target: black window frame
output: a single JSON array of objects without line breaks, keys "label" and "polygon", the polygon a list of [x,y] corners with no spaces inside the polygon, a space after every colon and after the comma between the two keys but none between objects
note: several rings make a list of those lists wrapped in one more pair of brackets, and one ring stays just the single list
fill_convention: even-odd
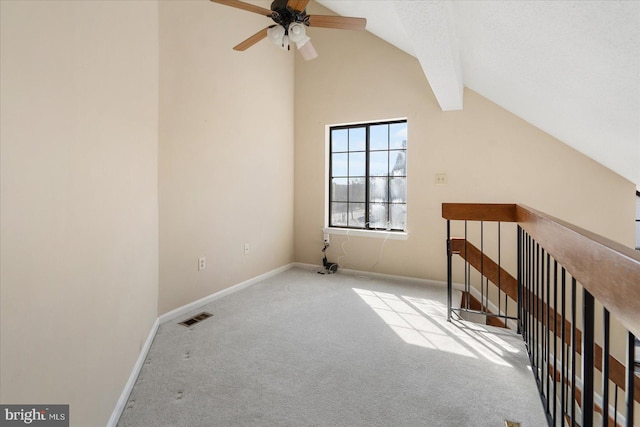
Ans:
[{"label": "black window frame", "polygon": [[[401,233],[406,232],[407,227],[406,218],[406,209],[408,205],[408,198],[406,193],[407,185],[407,140],[401,149],[390,147],[390,135],[386,150],[371,149],[371,127],[382,125],[404,124],[408,128],[408,119],[397,119],[393,120],[357,123],[342,125],[329,126],[329,148],[328,199],[328,227],[333,228],[367,231],[380,231]],[[337,225],[332,222],[332,205],[334,198],[332,180],[336,178],[345,178],[348,179],[361,177],[347,173],[346,177],[333,177],[333,170],[333,131],[354,129],[355,128],[365,128],[365,177],[364,226]],[[382,176],[387,178],[387,197],[385,202],[372,201],[370,191],[370,179],[381,176],[370,174],[370,153],[375,152],[385,152],[389,153],[388,158],[387,175]],[[371,204],[386,204],[386,227],[372,227],[370,220],[370,208]],[[404,152],[405,168],[404,175],[391,175],[391,154],[394,150]],[[405,202],[393,202],[391,195],[391,178],[404,178]],[[391,228],[391,205],[405,205],[405,217],[404,228]],[[347,164],[350,153],[361,153],[361,149],[351,151],[347,142],[347,151],[337,151],[338,154],[343,153],[347,154]],[[338,201],[334,203],[345,203],[349,212],[349,203],[363,203],[349,201],[349,196],[347,195],[347,201]],[[347,184],[347,194],[349,193],[349,184]]]}]

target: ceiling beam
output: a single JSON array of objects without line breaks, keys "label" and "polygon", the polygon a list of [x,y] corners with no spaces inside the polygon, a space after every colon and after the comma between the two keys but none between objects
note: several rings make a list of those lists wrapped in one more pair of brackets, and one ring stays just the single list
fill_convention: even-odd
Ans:
[{"label": "ceiling beam", "polygon": [[413,50],[424,72],[441,109],[444,111],[463,110],[463,85],[462,69],[457,35],[455,29],[453,3],[444,1],[417,2],[413,1],[390,2],[404,27],[405,31],[413,46]]}]

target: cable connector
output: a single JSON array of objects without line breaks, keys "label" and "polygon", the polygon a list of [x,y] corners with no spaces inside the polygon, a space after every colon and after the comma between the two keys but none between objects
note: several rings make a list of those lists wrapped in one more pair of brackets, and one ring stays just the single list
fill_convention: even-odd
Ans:
[{"label": "cable connector", "polygon": [[320,271],[317,273],[324,274],[331,274],[335,273],[338,269],[338,267],[339,267],[337,263],[333,263],[328,261],[326,255],[326,250],[329,246],[329,243],[325,242],[322,250],[323,254],[323,263],[324,271],[320,272]]}]

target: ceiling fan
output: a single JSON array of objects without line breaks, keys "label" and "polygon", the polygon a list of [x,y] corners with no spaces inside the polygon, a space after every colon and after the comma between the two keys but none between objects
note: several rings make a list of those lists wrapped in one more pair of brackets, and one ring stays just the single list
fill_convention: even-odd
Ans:
[{"label": "ceiling fan", "polygon": [[261,30],[237,45],[233,49],[239,51],[244,51],[261,40],[268,37],[277,45],[286,50],[290,50],[290,43],[294,42],[305,60],[311,60],[318,56],[306,33],[305,27],[317,27],[352,30],[364,30],[366,26],[366,18],[361,18],[323,15],[307,15],[305,8],[310,0],[274,0],[271,5],[271,10],[238,0],[210,0],[213,2],[245,10],[271,18],[276,23]]}]

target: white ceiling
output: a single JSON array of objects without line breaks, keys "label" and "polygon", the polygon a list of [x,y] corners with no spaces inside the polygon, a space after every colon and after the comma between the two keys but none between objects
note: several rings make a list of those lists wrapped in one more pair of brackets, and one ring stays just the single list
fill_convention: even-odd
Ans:
[{"label": "white ceiling", "polygon": [[609,0],[605,1],[496,1],[354,0],[316,0],[321,4],[342,16],[367,17],[367,30],[418,59],[441,108],[446,111],[463,109],[463,87],[468,87],[635,183],[640,189],[640,1]]}]

